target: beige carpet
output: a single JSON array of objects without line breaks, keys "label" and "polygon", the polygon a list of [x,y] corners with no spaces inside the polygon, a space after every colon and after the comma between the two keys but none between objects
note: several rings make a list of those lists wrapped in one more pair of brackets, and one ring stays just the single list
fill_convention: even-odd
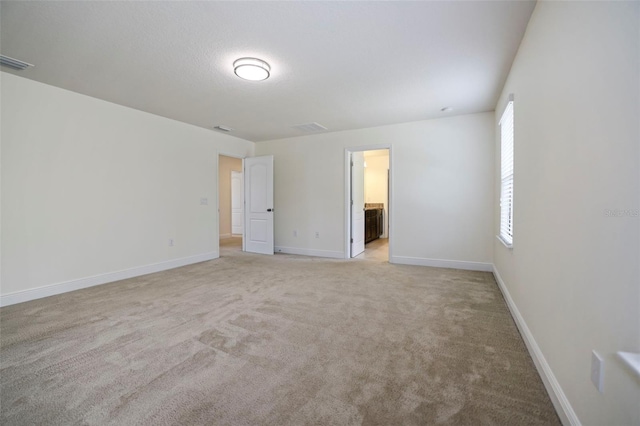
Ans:
[{"label": "beige carpet", "polygon": [[14,424],[213,425],[342,425],[358,424],[405,425],[445,424],[466,425],[495,424],[501,425],[560,424],[491,274],[389,264],[375,261],[345,261],[286,255],[264,256],[241,253],[228,241],[222,259],[7,307],[1,309],[0,424]]}]

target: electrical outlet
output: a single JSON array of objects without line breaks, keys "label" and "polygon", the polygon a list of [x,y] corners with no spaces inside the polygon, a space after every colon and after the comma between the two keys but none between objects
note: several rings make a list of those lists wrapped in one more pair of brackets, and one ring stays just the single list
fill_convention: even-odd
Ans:
[{"label": "electrical outlet", "polygon": [[316,231],[315,234],[315,238],[320,238],[320,234],[319,231]]},{"label": "electrical outlet", "polygon": [[298,236],[298,231],[296,230],[293,231],[293,236],[296,237]]},{"label": "electrical outlet", "polygon": [[208,205],[208,198],[201,198],[200,200],[200,204],[203,205]]},{"label": "electrical outlet", "polygon": [[591,368],[591,380],[596,387],[599,392],[603,394],[603,381],[604,365],[604,361],[602,357],[598,355],[595,351],[592,351]]},{"label": "electrical outlet", "polygon": [[174,239],[169,239],[169,246],[172,247],[174,246]]}]

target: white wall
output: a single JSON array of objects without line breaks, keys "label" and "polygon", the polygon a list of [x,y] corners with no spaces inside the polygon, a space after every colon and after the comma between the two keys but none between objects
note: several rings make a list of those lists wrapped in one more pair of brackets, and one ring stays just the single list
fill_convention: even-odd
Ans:
[{"label": "white wall", "polygon": [[[253,154],[253,143],[4,73],[1,74],[2,224],[1,258],[2,270],[1,292],[4,303],[21,299],[4,296],[27,291],[33,298],[45,293],[28,290],[144,266],[184,259],[216,257],[218,249],[218,236],[216,207],[218,150],[243,156]],[[201,198],[208,198],[208,205],[200,205]],[[175,246],[169,247],[169,238],[175,239]]]},{"label": "white wall", "polygon": [[[640,425],[640,382],[614,355],[619,350],[640,352],[640,220],[637,216],[607,217],[604,210],[639,209],[640,175],[639,145],[640,89],[640,2],[538,2],[496,109],[498,120],[509,92],[515,95],[515,142],[514,249],[510,251],[494,239],[494,261],[507,289],[543,356],[580,421],[587,425]],[[590,359],[593,348],[605,357],[604,394],[598,393],[590,381]],[[499,170],[496,166],[495,195],[499,195]],[[499,230],[496,213],[495,234]]]},{"label": "white wall", "polygon": [[219,221],[219,232],[220,238],[230,237],[232,232],[231,225],[231,171],[237,171],[242,172],[242,159],[221,155],[219,158],[219,211],[220,216]]},{"label": "white wall", "polygon": [[365,192],[365,203],[383,203],[384,207],[384,231],[381,237],[388,238],[388,179],[389,159],[389,155],[382,155],[368,156],[365,150],[365,161],[367,165],[364,172]]},{"label": "white wall", "polygon": [[[482,264],[456,264],[460,266],[484,268],[492,262],[494,119],[493,112],[464,116],[261,142],[256,144],[256,155],[274,155],[275,184],[275,244],[286,251],[340,257],[344,255],[346,234],[345,227],[345,147],[391,144],[393,206],[390,214],[393,261],[432,264],[434,260],[477,262]],[[320,238],[314,238],[314,231],[320,232]],[[457,266],[448,261],[442,266]],[[293,230],[298,230],[298,237],[293,236]]]}]

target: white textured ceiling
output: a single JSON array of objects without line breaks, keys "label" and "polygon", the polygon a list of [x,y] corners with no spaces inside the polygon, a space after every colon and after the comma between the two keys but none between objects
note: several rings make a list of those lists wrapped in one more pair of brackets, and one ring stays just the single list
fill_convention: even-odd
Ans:
[{"label": "white textured ceiling", "polygon": [[[159,115],[208,128],[218,125],[231,127],[235,136],[255,141],[296,136],[304,133],[290,126],[317,121],[331,131],[368,127],[493,110],[535,3],[526,1],[334,2],[2,2],[0,7],[1,53],[37,65],[23,72],[1,69],[31,79]],[[264,59],[272,66],[271,78],[262,82],[247,82],[234,76],[231,62],[246,55]],[[454,111],[442,114],[441,107],[452,106]]]}]

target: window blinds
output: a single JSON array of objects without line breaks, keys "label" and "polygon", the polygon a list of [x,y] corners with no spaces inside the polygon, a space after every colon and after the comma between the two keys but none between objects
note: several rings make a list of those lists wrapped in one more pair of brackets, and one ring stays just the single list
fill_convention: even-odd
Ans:
[{"label": "window blinds", "polygon": [[513,165],[514,159],[514,117],[513,100],[510,100],[505,109],[500,121],[501,133],[501,184],[500,207],[500,238],[510,247],[513,243],[513,193],[514,169]]}]

